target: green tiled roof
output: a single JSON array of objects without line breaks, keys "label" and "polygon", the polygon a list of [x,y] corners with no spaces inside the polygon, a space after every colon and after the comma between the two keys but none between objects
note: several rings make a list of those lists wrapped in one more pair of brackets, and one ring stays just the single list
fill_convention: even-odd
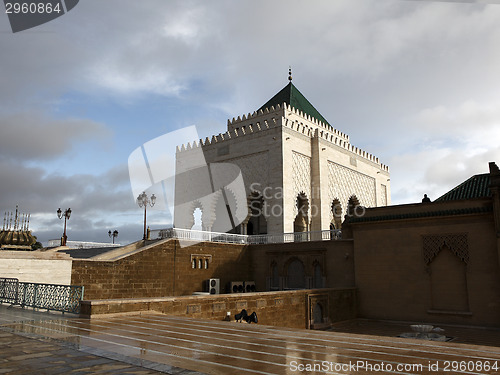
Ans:
[{"label": "green tiled roof", "polygon": [[490,173],[475,175],[470,178],[451,190],[435,200],[436,201],[446,201],[461,200],[479,198],[487,197],[491,197],[491,192],[489,188],[490,180]]},{"label": "green tiled roof", "polygon": [[468,208],[445,210],[435,211],[421,212],[412,212],[401,214],[396,214],[377,216],[371,216],[357,217],[349,218],[349,223],[372,222],[392,220],[411,219],[424,218],[429,217],[450,216],[457,215],[480,214],[490,212],[492,211],[492,207],[472,207]]},{"label": "green tiled roof", "polygon": [[299,110],[328,125],[330,125],[328,122],[314,107],[291,82],[257,110],[263,110],[272,106],[276,107],[279,103],[281,106],[284,102],[293,107]]}]

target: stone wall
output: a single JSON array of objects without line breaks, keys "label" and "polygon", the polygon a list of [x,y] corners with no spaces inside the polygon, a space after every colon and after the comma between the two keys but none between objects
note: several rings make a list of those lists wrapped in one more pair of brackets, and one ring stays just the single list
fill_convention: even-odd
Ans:
[{"label": "stone wall", "polygon": [[[247,310],[261,309],[262,319],[270,322],[285,311],[290,315],[300,310],[303,318],[314,315],[309,306],[304,310],[306,302],[291,298],[282,302],[289,308],[282,311],[276,290],[291,289],[289,277],[292,262],[303,267],[304,287],[311,298],[322,306],[329,306],[332,321],[353,318],[353,305],[361,318],[486,326],[500,326],[500,271],[498,245],[491,199],[456,202],[407,205],[368,209],[363,220],[352,222],[342,230],[344,235],[352,234],[352,239],[248,246],[212,243],[201,243],[181,248],[177,241],[167,240],[128,250],[115,250],[108,260],[73,260],[72,284],[85,285],[85,299],[91,300],[121,298],[156,298],[147,302],[139,301],[139,305],[149,304],[147,309],[175,314],[218,319],[228,310],[233,314],[245,306]],[[209,296],[204,299],[191,296],[193,292],[202,290],[203,281],[211,278],[220,278],[220,293],[229,292],[226,286],[229,281],[255,281],[257,293],[274,289],[272,293],[253,294]],[[91,301],[92,313],[111,313],[143,310],[131,307],[135,302]],[[325,288],[353,288],[357,288],[357,305],[339,295],[324,300]],[[301,289],[283,295],[290,296],[305,295]],[[276,270],[277,284],[271,283],[272,269]],[[318,282],[322,284],[318,289],[311,290]]]},{"label": "stone wall", "polygon": [[[356,292],[354,288],[339,288],[334,289],[283,291],[277,292],[233,294],[202,296],[191,296],[143,299],[132,299],[116,301],[103,300],[99,301],[83,301],[82,306],[82,316],[97,317],[102,314],[111,314],[130,313],[144,311],[154,311],[170,315],[204,319],[223,320],[229,311],[231,315],[231,319],[234,320],[234,315],[244,309],[250,314],[255,311],[261,324],[294,328],[327,327],[334,322],[356,318]],[[322,322],[314,323],[313,310],[317,302],[322,304]]]},{"label": "stone wall", "polygon": [[228,284],[232,281],[255,281],[257,291],[267,291],[271,262],[276,261],[280,264],[280,276],[285,277],[287,260],[300,259],[306,268],[306,277],[312,277],[315,262],[320,263],[325,281],[323,287],[354,287],[354,271],[352,241],[325,241],[246,246],[233,244],[225,244],[204,242],[181,248],[176,240],[163,240],[138,249],[112,260],[73,260],[72,284],[85,286],[85,299],[100,299],[157,297],[190,295],[195,292],[203,290],[203,281],[213,278],[220,279],[220,294],[229,292]]},{"label": "stone wall", "polygon": [[[355,272],[358,295],[359,316],[364,318],[472,325],[500,326],[500,272],[493,216],[489,200],[468,201],[410,205],[367,211],[366,222],[351,224],[354,241]],[[484,212],[457,215],[452,212],[473,212],[473,207],[481,208]],[[399,218],[402,213],[408,218]]]},{"label": "stone wall", "polygon": [[257,290],[269,290],[269,278],[272,272],[271,269],[273,264],[277,264],[278,274],[282,284],[287,275],[287,266],[292,259],[297,259],[304,265],[305,276],[310,281],[314,274],[314,265],[319,264],[321,268],[324,281],[323,287],[333,288],[344,287],[355,287],[353,240],[333,240],[331,241],[296,242],[280,244],[253,245],[248,248],[252,259],[252,274],[256,283]]},{"label": "stone wall", "polygon": [[[244,246],[227,244],[211,243],[200,243],[187,247],[180,247],[178,241],[172,240],[164,240],[139,249],[116,260],[73,260],[72,283],[85,286],[85,299],[99,299],[156,297],[190,295],[196,291],[203,291],[203,281],[212,278],[219,278],[221,282],[221,292],[225,292],[226,284],[233,280],[250,280],[250,266],[249,257]],[[193,261],[197,263],[193,269]]]},{"label": "stone wall", "polygon": [[72,260],[68,255],[55,253],[50,251],[45,252],[37,251],[0,251],[0,277],[7,278],[16,278],[23,282],[44,283],[53,284],[70,285],[71,281],[72,267]]}]

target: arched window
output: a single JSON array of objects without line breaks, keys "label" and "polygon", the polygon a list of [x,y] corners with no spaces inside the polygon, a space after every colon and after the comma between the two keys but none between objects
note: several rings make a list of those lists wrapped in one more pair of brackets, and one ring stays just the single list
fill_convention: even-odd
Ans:
[{"label": "arched window", "polygon": [[192,263],[192,268],[195,269],[196,269],[196,266],[197,262],[195,258],[193,258]]}]

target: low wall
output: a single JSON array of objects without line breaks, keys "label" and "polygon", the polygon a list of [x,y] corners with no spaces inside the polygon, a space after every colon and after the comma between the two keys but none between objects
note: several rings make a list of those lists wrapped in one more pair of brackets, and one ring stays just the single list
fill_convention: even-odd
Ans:
[{"label": "low wall", "polygon": [[[324,289],[317,289],[271,292],[227,294],[215,295],[133,299],[81,301],[81,317],[94,317],[104,314],[117,314],[150,311],[154,311],[170,315],[213,320],[223,320],[226,316],[227,312],[231,312],[231,319],[234,320],[234,315],[244,309],[250,314],[255,311],[261,324],[293,328],[326,328],[331,323],[356,318],[356,288],[326,288]],[[314,311],[316,304],[321,304],[322,322],[318,321]]]},{"label": "low wall", "polygon": [[61,254],[50,251],[0,251],[0,277],[9,278],[16,278],[22,282],[46,283],[50,284],[71,285],[72,263],[71,258],[66,254]]}]

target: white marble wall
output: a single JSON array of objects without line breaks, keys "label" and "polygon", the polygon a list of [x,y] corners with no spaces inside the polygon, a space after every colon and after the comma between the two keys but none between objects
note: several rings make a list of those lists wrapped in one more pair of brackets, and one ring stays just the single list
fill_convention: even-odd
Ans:
[{"label": "white marble wall", "polygon": [[[345,214],[349,197],[354,194],[363,206],[370,207],[390,204],[390,177],[388,167],[380,163],[378,158],[350,144],[349,136],[298,111],[287,106],[282,106],[228,121],[228,132],[205,139],[202,146],[207,163],[222,162],[234,163],[240,167],[245,180],[246,193],[250,194],[252,185],[259,187],[258,191],[265,194],[267,208],[268,234],[276,234],[293,231],[293,224],[297,213],[296,200],[299,193],[305,193],[309,201],[309,224],[311,230],[328,230],[333,217],[331,210],[332,201],[336,198],[340,200]],[[189,157],[190,150],[178,153],[178,158]]]}]

